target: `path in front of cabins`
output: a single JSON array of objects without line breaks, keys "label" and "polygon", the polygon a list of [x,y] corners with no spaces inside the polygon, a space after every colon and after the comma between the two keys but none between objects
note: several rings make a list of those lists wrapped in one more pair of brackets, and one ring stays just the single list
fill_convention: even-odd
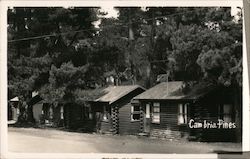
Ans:
[{"label": "path in front of cabins", "polygon": [[172,153],[183,154],[190,153],[194,154],[209,153],[214,153],[220,151],[224,151],[237,152],[241,151],[241,144],[237,143],[204,143],[198,142],[176,141],[171,141],[159,139],[154,139],[146,137],[129,136],[109,135],[93,134],[70,132],[63,131],[59,130],[49,129],[21,128],[8,127],[8,148],[10,152],[44,153]]}]

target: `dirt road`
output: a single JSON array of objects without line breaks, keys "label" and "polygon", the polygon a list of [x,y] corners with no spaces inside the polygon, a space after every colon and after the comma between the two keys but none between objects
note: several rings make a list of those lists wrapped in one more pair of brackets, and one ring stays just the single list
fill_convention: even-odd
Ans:
[{"label": "dirt road", "polygon": [[175,153],[179,154],[192,153],[211,153],[221,151],[241,151],[241,144],[231,143],[208,143],[176,141],[169,141],[157,139],[153,139],[145,137],[127,136],[120,136],[93,134],[79,133],[67,132],[58,130],[46,129],[22,128],[12,128],[12,127],[8,129],[8,148],[10,152],[18,152],[39,153],[43,152],[50,153]]}]

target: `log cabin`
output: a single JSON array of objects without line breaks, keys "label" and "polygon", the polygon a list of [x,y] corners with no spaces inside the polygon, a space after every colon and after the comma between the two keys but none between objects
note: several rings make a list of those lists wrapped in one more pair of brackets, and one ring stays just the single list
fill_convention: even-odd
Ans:
[{"label": "log cabin", "polygon": [[60,127],[64,126],[64,112],[64,108],[62,104],[59,104],[56,106],[48,103],[44,100],[38,95],[36,95],[32,97],[28,104],[32,106],[33,116],[34,120],[37,124],[42,125],[54,127]]},{"label": "log cabin", "polygon": [[174,140],[180,140],[182,139],[187,140],[210,141],[238,141],[237,136],[241,136],[241,109],[240,98],[237,99],[232,88],[227,88],[220,86],[201,84],[194,84],[191,88],[187,89],[187,84],[181,81],[172,81],[170,82],[163,82],[155,86],[133,98],[134,102],[131,110],[138,110],[141,112],[140,121],[141,134],[146,135]]},{"label": "log cabin", "polygon": [[145,89],[138,85],[129,85],[125,86],[110,86],[104,89],[104,95],[95,100],[91,105],[92,105],[92,109],[94,113],[96,126],[96,131],[101,133],[124,134],[138,134],[140,130],[140,116],[139,111],[135,109],[133,110],[134,114],[131,114],[131,108],[133,108],[131,104],[131,102],[132,98],[141,93],[145,91]]},{"label": "log cabin", "polygon": [[140,125],[139,120],[140,115],[131,115],[131,102],[132,98],[146,90],[138,85],[126,85],[124,86],[110,86],[105,88],[101,88],[92,90],[85,90],[84,97],[82,98],[86,98],[86,96],[99,94],[98,98],[88,99],[82,104],[70,103],[66,103],[55,106],[47,103],[38,96],[33,97],[30,103],[33,107],[33,115],[36,122],[40,124],[49,126],[58,127],[62,126],[66,128],[71,129],[79,130],[85,132],[93,132],[95,131],[99,133],[126,134],[138,134],[140,129]]}]

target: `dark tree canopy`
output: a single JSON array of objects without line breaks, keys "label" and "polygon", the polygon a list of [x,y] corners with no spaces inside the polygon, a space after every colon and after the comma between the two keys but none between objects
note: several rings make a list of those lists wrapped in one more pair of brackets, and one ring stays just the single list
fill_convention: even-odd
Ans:
[{"label": "dark tree canopy", "polygon": [[[168,80],[196,81],[203,83],[213,83],[219,85],[241,87],[242,81],[242,18],[239,12],[239,19],[235,20],[230,13],[230,8],[209,7],[203,8],[191,8],[153,7],[144,8],[136,7],[121,7],[115,8],[119,14],[117,18],[105,18],[98,8],[83,8],[74,7],[70,8],[14,8],[8,10],[8,91],[9,99],[18,96],[26,102],[31,98],[30,93],[37,90],[43,99],[52,103],[82,102],[95,96],[99,96],[98,92],[88,90],[98,89],[107,85],[106,79],[111,76],[115,78],[116,84],[139,84],[147,88],[151,87],[156,84],[157,75],[168,74]],[[98,28],[94,25],[98,20],[100,24]]]}]

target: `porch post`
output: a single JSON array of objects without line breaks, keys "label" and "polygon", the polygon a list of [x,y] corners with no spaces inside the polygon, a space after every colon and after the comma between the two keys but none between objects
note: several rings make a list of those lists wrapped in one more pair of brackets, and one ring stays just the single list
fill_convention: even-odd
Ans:
[{"label": "porch post", "polygon": [[115,107],[111,107],[112,111],[111,109],[112,113],[112,118],[113,132],[114,134],[118,134],[118,130],[119,126],[118,127],[119,122],[118,124],[119,121],[118,116],[118,108],[116,105]]},{"label": "porch post", "polygon": [[143,122],[144,118],[142,106],[141,103],[139,107],[140,107],[140,132],[143,133],[144,131],[144,120]]}]

